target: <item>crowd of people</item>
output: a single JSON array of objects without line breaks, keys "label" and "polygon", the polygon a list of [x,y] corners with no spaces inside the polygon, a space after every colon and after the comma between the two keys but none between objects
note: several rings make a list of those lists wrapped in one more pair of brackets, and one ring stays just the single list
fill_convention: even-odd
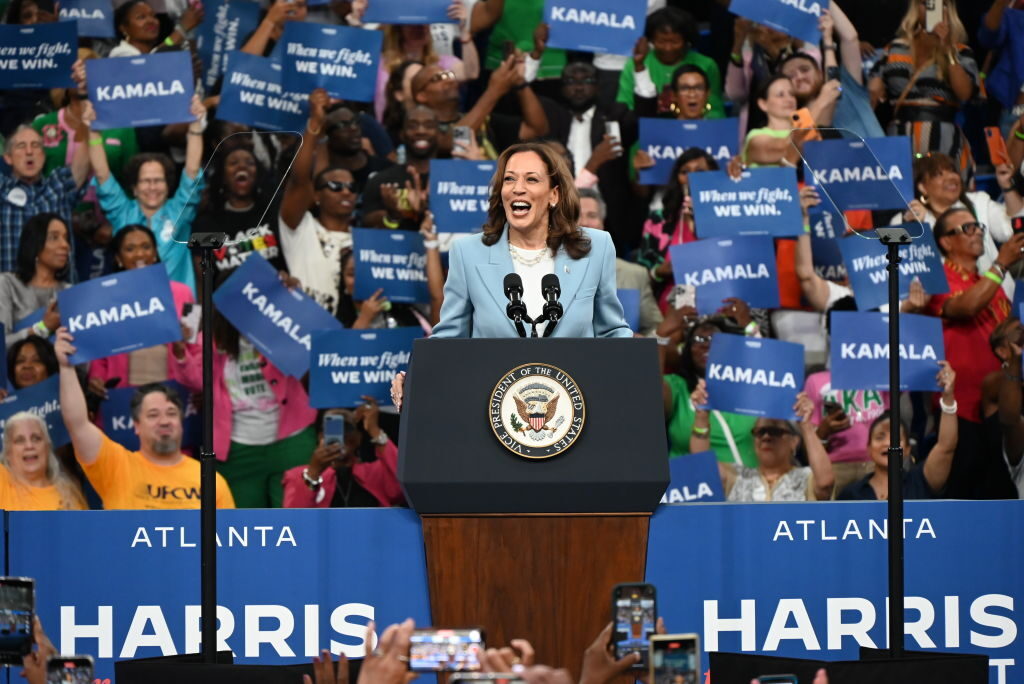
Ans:
[{"label": "crowd of people", "polygon": [[[218,506],[358,507],[406,505],[397,479],[399,415],[368,396],[357,407],[311,408],[307,381],[279,370],[218,310],[210,331],[182,330],[182,340],[73,366],[74,341],[57,305],[57,293],[91,278],[161,263],[167,270],[178,315],[183,317],[197,302],[199,263],[179,236],[224,231],[230,243],[215,252],[216,287],[255,253],[349,329],[412,327],[450,337],[466,333],[441,314],[460,305],[445,294],[469,286],[444,265],[454,236],[431,213],[430,162],[440,159],[499,160],[492,196],[492,214],[502,183],[526,184],[525,198],[552,197],[552,225],[567,233],[558,250],[574,251],[577,226],[607,232],[619,288],[640,290],[640,316],[632,335],[656,338],[662,366],[665,436],[672,459],[712,450],[730,502],[886,498],[891,405],[904,406],[905,495],[912,498],[1020,498],[1024,485],[1020,311],[1012,310],[1015,279],[1024,274],[1024,235],[1013,219],[1024,215],[1024,45],[1022,0],[944,4],[943,19],[926,31],[924,1],[832,4],[820,16],[821,42],[815,45],[728,12],[729,0],[648,0],[646,25],[630,56],[594,54],[551,48],[541,0],[451,0],[448,25],[364,25],[369,0],[344,0],[309,8],[304,0],[273,0],[240,50],[271,58],[287,22],[341,24],[384,33],[373,102],[339,101],[320,88],[310,93],[303,139],[218,119],[219,87],[196,90],[188,123],[97,131],[87,88],[89,59],[195,49],[195,31],[207,20],[200,3],[115,2],[116,40],[81,39],[72,89],[0,91],[3,167],[0,171],[0,319],[5,335],[10,396],[59,375],[61,415],[71,443],[55,449],[46,420],[28,411],[8,417],[3,430],[0,509],[164,508],[198,505],[198,464],[182,428],[202,386],[202,335],[212,335]],[[913,156],[913,198],[903,210],[846,212],[847,232],[918,220],[934,233],[950,292],[930,295],[916,282],[899,310],[941,318],[946,355],[935,367],[938,392],[887,393],[834,387],[824,356],[833,312],[858,308],[848,281],[823,277],[812,252],[808,213],[826,199],[803,179],[802,146],[806,140],[841,135],[908,137]],[[701,239],[689,180],[701,172],[774,166],[797,167],[805,232],[795,239],[775,239],[780,308],[766,311],[731,297],[713,315],[697,315],[693,288],[675,283],[669,248]],[[707,410],[706,367],[714,337],[722,332],[806,343],[807,378],[794,406],[797,422]],[[391,303],[382,292],[357,299],[354,227],[422,233],[430,300],[414,304]],[[727,163],[698,147],[680,152],[663,187],[640,184],[638,173],[656,163],[639,142],[639,120],[656,117],[680,120],[738,119],[737,155]],[[137,388],[131,409],[139,450],[120,445],[98,428],[110,389]],[[4,15],[9,25],[56,21],[51,0],[11,0]],[[504,151],[517,142],[532,142],[540,172],[512,171]],[[535,250],[508,245],[512,258],[523,264],[557,258],[542,239]],[[1000,128],[1010,161],[989,159],[985,127]],[[629,334],[600,324],[608,309],[602,301],[588,324],[598,336]],[[331,420],[345,423],[343,440],[324,433]],[[453,249],[453,264],[479,253]]]}]

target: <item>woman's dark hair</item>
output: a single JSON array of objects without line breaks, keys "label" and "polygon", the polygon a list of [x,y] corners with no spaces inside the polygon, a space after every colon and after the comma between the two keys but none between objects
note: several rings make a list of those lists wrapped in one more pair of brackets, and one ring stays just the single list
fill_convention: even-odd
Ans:
[{"label": "woman's dark hair", "polygon": [[404,112],[405,106],[395,98],[395,93],[401,90],[406,72],[413,64],[423,66],[422,62],[414,60],[406,60],[397,65],[392,71],[386,84],[385,91],[385,99],[386,103],[381,122],[393,141],[397,141],[404,119]]},{"label": "woman's dark hair", "polygon": [[646,20],[644,35],[649,41],[653,41],[656,34],[660,32],[669,31],[681,35],[685,40],[687,48],[693,48],[697,42],[698,36],[695,19],[688,11],[669,6],[658,10],[649,15]]},{"label": "woman's dark hair", "polygon": [[[240,334],[233,324],[229,322],[219,309],[215,306],[214,311],[212,331],[215,345],[233,359],[237,359],[240,349]],[[233,270],[218,273],[215,278],[214,291],[232,274]]]},{"label": "woman's dark hair", "polygon": [[[913,180],[915,193],[919,192],[918,186],[923,184],[928,180],[938,175],[944,171],[950,171],[961,177],[961,189],[959,200],[971,214],[977,216],[977,212],[966,191],[966,185],[962,179],[962,175],[955,161],[946,154],[938,152],[932,152],[926,155],[916,158],[913,163]],[[921,203],[935,214],[925,196]]]},{"label": "woman's dark hair", "polygon": [[138,183],[138,179],[141,168],[145,163],[156,162],[163,167],[168,190],[168,198],[173,195],[177,187],[177,177],[175,163],[164,153],[140,153],[131,158],[125,168],[123,174],[126,185],[130,188],[134,188]]},{"label": "woman's dark hair", "polygon": [[501,237],[507,222],[501,194],[505,169],[510,158],[517,153],[532,152],[540,156],[546,167],[551,185],[559,188],[559,201],[555,208],[549,212],[549,227],[547,245],[554,253],[562,246],[571,258],[578,260],[590,252],[590,240],[579,226],[580,202],[573,175],[564,158],[559,155],[547,144],[529,142],[511,145],[502,152],[497,161],[497,168],[493,179],[487,219],[483,231],[483,241],[486,246],[494,245]]},{"label": "woman's dark hair", "polygon": [[[207,189],[200,211],[214,210],[219,211],[227,200],[227,175],[226,168],[228,158],[240,150],[252,157],[256,168],[251,197],[256,206],[263,206],[262,198],[273,191],[271,179],[251,146],[246,144],[243,140],[230,144],[220,152],[217,166],[207,176]],[[247,136],[237,136],[242,139]]]},{"label": "woman's dark hair", "polygon": [[122,37],[127,37],[120,31],[120,27],[127,22],[129,14],[134,6],[141,4],[149,4],[144,0],[127,0],[115,10],[113,20],[115,30]]},{"label": "woman's dark hair", "polygon": [[974,212],[964,207],[952,207],[948,209],[936,218],[935,225],[933,229],[933,236],[941,253],[945,256],[946,252],[939,240],[944,237],[950,234],[949,228],[950,218],[955,215],[961,213],[969,213],[973,218]]},{"label": "woman's dark hair", "polygon": [[[892,417],[891,410],[885,410],[870,423],[868,434],[868,445],[875,430],[883,422],[891,421]],[[901,418],[900,423],[900,431],[901,437],[909,443],[911,433],[909,425]]]},{"label": "woman's dark hair", "polygon": [[725,324],[721,320],[714,318],[709,318],[695,324],[688,332],[680,354],[678,366],[676,371],[686,382],[688,387],[691,392],[696,388],[698,380],[703,377],[703,373],[695,367],[692,356],[693,339],[698,331],[710,327],[716,328],[718,332],[726,332]]},{"label": "woman's dark hair", "polygon": [[680,77],[689,73],[694,73],[700,76],[704,82],[705,88],[710,94],[710,84],[709,79],[705,71],[701,68],[692,64],[683,64],[674,71],[670,82],[672,91],[675,91]]},{"label": "woman's dark hair", "polygon": [[676,225],[680,217],[685,197],[684,189],[678,180],[678,176],[684,165],[694,160],[704,158],[710,171],[718,170],[719,166],[715,159],[703,149],[696,147],[689,147],[676,160],[670,173],[663,200],[663,210],[664,224],[670,229]]},{"label": "woman's dark hair", "polygon": [[770,88],[776,82],[781,80],[790,83],[790,79],[780,73],[775,73],[761,84],[757,89],[754,100],[755,104],[759,100],[767,100]]},{"label": "woman's dark hair", "polygon": [[831,337],[832,319],[832,313],[838,311],[857,311],[856,299],[852,296],[845,296],[836,300],[827,310],[825,323],[827,335]]},{"label": "woman's dark hair", "polygon": [[56,14],[56,11],[52,0],[12,0],[8,7],[3,24],[18,25],[21,23],[21,11],[24,6],[30,4],[34,4],[41,10]]},{"label": "woman's dark hair", "polygon": [[152,243],[157,262],[161,261],[159,254],[157,241],[155,235],[152,230],[145,226],[140,224],[130,224],[125,226],[120,230],[115,233],[108,248],[111,256],[114,272],[125,271],[124,265],[119,265],[116,258],[119,253],[124,241],[128,235],[134,232],[142,232],[148,235]]},{"label": "woman's dark hair", "polygon": [[35,347],[38,356],[46,369],[47,377],[55,375],[59,370],[58,362],[53,345],[47,340],[33,334],[14,343],[7,351],[7,376],[13,386],[15,375],[15,361],[22,348],[27,345]]},{"label": "woman's dark hair", "polygon": [[[45,246],[50,223],[55,220],[60,222],[66,229],[69,247],[73,238],[65,219],[56,213],[46,212],[35,215],[27,220],[23,226],[19,240],[17,258],[15,265],[15,274],[26,286],[35,275],[37,257],[43,250]],[[60,281],[66,281],[70,273],[71,261],[69,255],[69,260],[65,267],[55,274],[56,279]]]}]

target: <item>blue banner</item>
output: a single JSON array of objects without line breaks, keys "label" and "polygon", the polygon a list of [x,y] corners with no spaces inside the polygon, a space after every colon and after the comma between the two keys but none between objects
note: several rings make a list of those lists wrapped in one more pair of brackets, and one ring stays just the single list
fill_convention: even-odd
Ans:
[{"label": "blue banner", "polygon": [[27,411],[42,417],[47,425],[51,441],[55,449],[68,444],[70,440],[60,411],[59,394],[59,374],[55,374],[33,386],[22,389],[8,396],[0,405],[0,434],[6,421],[11,415],[23,411]]},{"label": "blue banner", "polygon": [[724,171],[695,173],[689,176],[690,191],[693,197],[694,217],[699,235],[703,238],[755,235],[790,236],[801,234],[803,224],[795,168],[758,168],[744,171],[740,180],[734,180]]},{"label": "blue banner", "polygon": [[821,35],[818,24],[823,4],[827,9],[827,3],[819,0],[733,0],[729,7],[729,11],[816,46],[821,42]]},{"label": "blue banner", "polygon": [[670,484],[661,500],[662,504],[670,504],[696,502],[720,502],[725,500],[724,490],[715,452],[707,451],[698,453],[675,456],[669,460]]},{"label": "blue banner", "polygon": [[98,131],[111,128],[150,126],[193,121],[189,106],[194,92],[193,70],[190,54],[186,51],[142,55],[138,56],[87,60],[86,66],[89,97],[96,110],[96,120],[92,127]]},{"label": "blue banner", "polygon": [[70,359],[75,364],[155,346],[181,339],[181,328],[173,298],[166,268],[161,263],[146,267],[120,272],[109,276],[88,280],[58,293],[57,298],[63,324],[74,337],[75,352]]},{"label": "blue banner", "polygon": [[[430,625],[427,581],[420,520],[413,511],[398,509],[282,509],[274,510],[223,510],[217,516],[219,589],[217,615],[220,650],[234,650],[236,663],[277,665],[307,663],[324,648],[356,658],[366,655],[366,623],[376,620],[377,636],[390,624],[412,616],[419,625]],[[39,613],[49,637],[62,652],[89,653],[96,658],[95,678],[113,682],[113,663],[118,660],[198,652],[200,643],[199,516],[193,511],[108,511],[101,514],[65,512],[9,513],[8,550],[10,572],[35,578]],[[69,546],[75,547],[75,563],[67,562]]]},{"label": "blue banner", "polygon": [[643,33],[645,25],[646,5],[642,3],[624,3],[619,0],[545,0],[543,18],[549,27],[548,46],[578,51],[624,55],[631,55],[637,40]]},{"label": "blue banner", "polygon": [[62,89],[76,87],[71,78],[71,66],[77,58],[78,37],[76,24],[69,20],[52,23],[42,23],[30,25],[0,24],[0,90],[58,88]]},{"label": "blue banner", "polygon": [[[831,362],[831,387],[844,390],[889,390],[889,354],[888,333],[889,315],[878,312],[860,312],[836,311],[831,314],[830,358]],[[939,391],[940,387],[936,380],[939,369],[938,361],[945,358],[941,318],[910,314],[900,314],[900,389],[904,391]]]},{"label": "blue banner", "polygon": [[[1024,280],[1014,280],[1014,294],[1010,316],[1015,316],[1020,320],[1024,320]],[[15,329],[16,331],[18,329],[17,325]]]},{"label": "blue banner", "polygon": [[62,0],[59,4],[59,20],[64,21],[77,21],[77,32],[79,37],[102,38],[114,38],[113,11],[111,0]]},{"label": "blue banner", "polygon": [[260,8],[258,3],[241,0],[215,0],[205,5],[205,18],[198,28],[196,38],[196,48],[203,65],[203,82],[207,90],[213,89],[217,83],[227,72],[227,60],[229,54],[241,48],[244,41],[257,27],[259,22]]},{"label": "blue banner", "polygon": [[708,356],[705,378],[707,384],[709,405],[714,409],[759,417],[790,419],[794,418],[793,405],[804,384],[804,347],[799,344],[766,338],[756,338],[720,333],[714,336]]},{"label": "blue banner", "polygon": [[[103,431],[112,440],[133,451],[137,451],[140,445],[139,438],[135,431],[130,408],[130,403],[137,390],[136,386],[107,389],[108,397],[101,405],[100,412],[102,416]],[[162,383],[178,392],[184,409],[182,414],[183,424],[182,447],[200,446],[202,436],[202,424],[201,415],[192,399],[192,393],[180,383],[169,380]]]},{"label": "blue banner", "polygon": [[353,247],[356,255],[355,266],[355,286],[354,299],[361,301],[368,299],[379,289],[383,290],[383,296],[394,302],[412,303],[430,301],[426,272],[426,259],[422,235],[409,231],[396,231],[371,228],[352,229]]},{"label": "blue banner", "polygon": [[[839,240],[839,245],[859,311],[865,311],[878,308],[888,302],[886,246],[876,239],[869,239],[855,234]],[[914,239],[911,245],[898,248],[902,260],[899,266],[899,295],[902,300],[908,296],[910,284],[915,277],[919,278],[927,294],[931,295],[945,293],[949,291],[941,256],[936,245],[931,229],[926,225],[922,235]],[[907,229],[914,236],[919,228],[908,224]]]},{"label": "blue banner", "polygon": [[222,86],[220,101],[216,114],[217,118],[263,129],[283,131],[303,131],[308,118],[308,94],[285,88],[282,66],[268,58],[234,51],[230,56],[229,68]]},{"label": "blue banner", "polygon": [[[671,633],[698,632],[704,652],[702,672],[707,670],[707,652],[718,651],[830,660],[859,660],[859,647],[887,648],[887,536],[886,503],[781,503],[662,506],[651,519],[645,580],[657,586],[659,611]],[[906,502],[903,527],[906,544],[905,649],[986,654],[990,659],[991,684],[1022,681],[1024,642],[1020,637],[1018,612],[1024,597],[1020,571],[1024,558],[1021,545],[1006,543],[1024,534],[1024,504],[1020,501]]]},{"label": "blue banner", "polygon": [[[806,176],[808,181],[825,189],[820,194],[824,203],[829,204],[831,200],[840,211],[863,210],[905,209],[915,196],[910,141],[908,137],[895,136],[862,140],[834,139],[807,142],[802,149],[807,167],[813,170],[813,177]],[[919,230],[914,230],[911,234],[916,235]]]},{"label": "blue banner", "polygon": [[325,88],[332,97],[355,101],[370,102],[374,98],[383,33],[375,30],[292,21],[286,23],[279,47],[286,81],[293,89],[307,93],[317,88]]},{"label": "blue banner", "polygon": [[496,161],[445,160],[433,159],[430,163],[430,205],[438,231],[444,232],[479,232],[487,218],[491,184],[496,168]]},{"label": "blue banner", "polygon": [[451,4],[450,0],[370,0],[362,20],[366,23],[395,24],[422,24],[445,23],[459,23],[448,17],[447,10]]},{"label": "blue banner", "polygon": [[847,273],[837,239],[843,236],[845,229],[845,223],[842,215],[830,209],[825,208],[824,202],[816,207],[812,207],[808,212],[811,229],[810,236],[814,269],[818,276],[831,281],[840,283],[846,281]]},{"label": "blue banner", "polygon": [[320,330],[340,330],[342,324],[299,289],[290,290],[283,285],[276,270],[259,253],[252,253],[214,293],[213,300],[218,310],[268,359],[283,372],[297,378],[302,377],[309,368],[312,332]]},{"label": "blue banner", "polygon": [[361,404],[363,395],[371,396],[382,402],[389,400],[391,381],[398,372],[407,370],[414,340],[423,337],[424,331],[418,327],[383,329],[323,331],[314,334],[310,365],[309,393],[311,406],[318,408],[351,407]]},{"label": "blue banner", "polygon": [[624,312],[624,318],[631,330],[637,333],[640,329],[640,291],[636,289],[623,289],[621,288],[617,290],[617,295]]},{"label": "blue banner", "polygon": [[639,170],[638,180],[641,185],[664,185],[668,183],[671,170],[677,159],[687,148],[696,147],[703,149],[709,154],[724,168],[730,159],[738,153],[738,119],[734,118],[690,121],[654,118],[639,118],[639,145],[655,163],[653,167]]},{"label": "blue banner", "polygon": [[764,235],[738,238],[700,240],[673,246],[669,248],[675,283],[696,286],[696,307],[701,316],[719,311],[726,297],[739,297],[755,308],[778,308],[779,295],[773,239]]}]

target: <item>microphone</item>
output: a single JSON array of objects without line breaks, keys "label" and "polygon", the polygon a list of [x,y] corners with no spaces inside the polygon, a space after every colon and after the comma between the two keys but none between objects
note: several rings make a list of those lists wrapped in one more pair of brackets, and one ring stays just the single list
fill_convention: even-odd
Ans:
[{"label": "microphone", "polygon": [[545,328],[544,337],[550,336],[556,325],[563,315],[564,311],[562,306],[558,300],[561,294],[559,278],[554,273],[544,275],[541,282],[542,291],[545,301],[543,309],[543,316],[548,320],[548,324]]},{"label": "microphone", "polygon": [[522,300],[523,291],[523,285],[521,277],[516,273],[513,272],[506,275],[503,282],[504,293],[509,302],[506,308],[506,313],[509,318],[513,320],[520,337],[526,337],[525,329],[523,325],[524,319],[527,319],[527,312],[525,304]]}]

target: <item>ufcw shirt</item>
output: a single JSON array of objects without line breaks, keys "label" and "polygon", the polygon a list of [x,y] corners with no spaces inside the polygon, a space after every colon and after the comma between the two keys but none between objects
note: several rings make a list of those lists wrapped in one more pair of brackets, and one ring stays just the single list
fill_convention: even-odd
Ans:
[{"label": "ufcw shirt", "polygon": [[[198,509],[200,505],[200,463],[191,457],[184,457],[175,465],[165,466],[153,464],[140,453],[131,451],[104,436],[97,460],[91,464],[82,464],[85,473],[101,498],[105,509]],[[234,501],[225,479],[218,473],[216,479],[216,504],[218,508],[235,508]]]},{"label": "ufcw shirt", "polygon": [[62,502],[60,493],[56,486],[36,487],[22,484],[15,480],[6,467],[0,465],[0,509],[13,511],[54,510],[71,509],[80,510],[86,508],[82,502]]}]

